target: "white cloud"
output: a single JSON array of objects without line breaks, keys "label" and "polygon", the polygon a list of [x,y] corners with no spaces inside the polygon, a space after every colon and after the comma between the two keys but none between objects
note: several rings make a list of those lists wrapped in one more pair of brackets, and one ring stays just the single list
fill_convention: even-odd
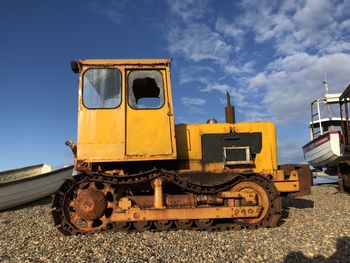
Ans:
[{"label": "white cloud", "polygon": [[315,1],[311,0],[305,1],[305,5],[301,7],[303,8],[297,9],[293,17],[293,21],[301,28],[305,29],[308,28],[314,29],[328,24],[332,22],[333,20],[332,16],[330,12],[334,10],[330,1],[324,0],[319,0]]},{"label": "white cloud", "polygon": [[232,89],[232,87],[226,84],[225,84],[213,83],[215,84],[210,84],[204,88],[200,89],[200,91],[205,92],[218,91],[224,94],[226,94],[226,92],[228,92],[230,93]]},{"label": "white cloud", "polygon": [[344,20],[344,21],[340,23],[340,29],[343,30],[348,30],[349,32],[350,28],[350,19],[346,19],[348,20]]},{"label": "white cloud", "polygon": [[268,84],[268,80],[265,74],[266,73],[260,72],[258,74],[250,78],[248,82],[249,84],[249,89],[254,90],[257,88],[266,86]]},{"label": "white cloud", "polygon": [[224,18],[219,18],[216,22],[215,26],[215,30],[220,33],[225,37],[226,37],[230,38],[235,43],[231,44],[234,46],[234,50],[237,52],[242,49],[243,43],[243,39],[245,32],[241,28],[237,27],[234,23],[230,23],[223,19]]},{"label": "white cloud", "polygon": [[302,52],[298,52],[291,55],[279,58],[267,65],[267,69],[273,71],[278,71],[295,72],[299,71],[311,65],[317,61],[318,57],[317,55],[310,55],[307,53]]},{"label": "white cloud", "polygon": [[238,38],[242,38],[244,34],[244,31],[241,29],[236,27],[235,24],[227,22],[225,19],[221,18],[220,18],[216,21],[215,28],[218,32],[219,32],[224,34],[225,36],[230,37],[235,39]]},{"label": "white cloud", "polygon": [[338,41],[342,39],[341,28],[347,26],[347,21],[337,21],[333,18],[336,16],[343,17],[347,9],[340,8],[345,6],[345,3],[332,3],[326,0],[321,0],[315,1],[309,0],[307,1],[289,1],[284,3],[267,1],[243,1],[242,6],[245,10],[241,16],[235,20],[246,30],[254,32],[256,42],[260,43],[273,40],[276,48],[280,54],[289,55],[298,52],[302,52],[309,48],[319,53],[328,52],[328,48],[332,41]]},{"label": "white cloud", "polygon": [[[218,20],[217,25],[232,25],[232,36],[236,35],[236,29],[242,29],[245,33],[252,32],[256,42],[268,44],[274,47],[275,52],[271,57],[270,63],[261,68],[259,72],[255,73],[255,65],[248,62],[227,64],[222,68],[225,73],[230,73],[240,88],[235,90],[242,99],[238,100],[245,105],[255,97],[254,103],[260,106],[260,110],[253,110],[248,113],[242,113],[249,119],[270,117],[279,123],[306,122],[309,117],[309,104],[315,97],[323,95],[322,82],[325,71],[328,75],[331,91],[341,91],[348,82],[346,70],[350,65],[350,55],[346,54],[350,49],[350,38],[343,32],[350,29],[345,7],[350,7],[349,1],[341,2],[332,2],[324,0],[316,1],[297,1],[279,2],[246,0],[241,2],[242,14],[230,22]],[[201,91],[218,90],[222,92],[227,90],[226,84],[208,86]],[[222,33],[227,37],[230,28],[223,26]]]},{"label": "white cloud", "polygon": [[346,52],[350,51],[350,43],[341,40],[339,41],[332,41],[327,48],[326,46],[325,49],[326,53],[332,54],[333,53],[339,53]]},{"label": "white cloud", "polygon": [[194,66],[189,66],[181,69],[179,75],[179,83],[182,84],[193,82],[197,81],[198,82],[206,84],[210,83],[212,79],[212,74],[217,72],[211,67],[207,66],[192,65]]},{"label": "white cloud", "polygon": [[186,106],[196,105],[199,106],[204,105],[206,104],[206,100],[201,98],[194,98],[184,97],[182,98],[181,99],[182,103]]},{"label": "white cloud", "polygon": [[223,65],[223,68],[224,72],[235,76],[243,74],[252,73],[254,72],[254,63],[253,61],[249,61],[241,65],[239,62],[233,63],[233,62]]},{"label": "white cloud", "polygon": [[350,55],[337,53],[336,54],[321,56],[297,53],[277,60],[269,64],[268,71],[258,74],[250,79],[251,88],[258,87],[264,90],[264,97],[261,104],[266,108],[266,112],[272,116],[273,120],[279,123],[307,123],[309,118],[309,106],[312,100],[324,94],[322,83],[324,72],[327,72],[330,92],[339,92],[343,90],[349,81],[348,72],[348,68],[350,68]]},{"label": "white cloud", "polygon": [[228,58],[231,51],[231,47],[218,33],[211,30],[210,27],[204,24],[196,23],[192,23],[183,27],[175,26],[171,28],[167,34],[168,48],[170,53],[176,55],[180,55],[195,62],[198,62],[204,60],[211,60],[215,62],[224,63]]},{"label": "white cloud", "polygon": [[208,6],[208,1],[206,0],[168,0],[167,3],[169,5],[171,12],[175,15],[179,17],[186,22],[192,20],[194,20],[202,18],[206,13],[210,12],[210,8]]},{"label": "white cloud", "polygon": [[182,103],[186,108],[186,110],[187,114],[192,115],[206,115],[207,113],[204,109],[200,107],[206,104],[206,100],[204,99],[195,97],[191,98],[187,97],[180,98]]}]

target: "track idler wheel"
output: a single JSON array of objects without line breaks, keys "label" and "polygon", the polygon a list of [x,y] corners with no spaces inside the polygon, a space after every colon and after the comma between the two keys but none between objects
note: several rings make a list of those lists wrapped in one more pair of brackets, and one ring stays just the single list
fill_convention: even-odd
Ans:
[{"label": "track idler wheel", "polygon": [[257,218],[239,219],[235,220],[242,226],[246,228],[271,227],[276,226],[281,214],[282,207],[281,203],[281,199],[278,192],[273,183],[264,178],[260,176],[252,176],[240,182],[232,187],[230,191],[239,192],[244,192],[255,193],[257,197],[253,202],[247,202],[243,199],[228,200],[228,205],[241,206],[259,206],[263,207],[262,210]]},{"label": "track idler wheel", "polygon": [[109,219],[113,211],[113,199],[114,201],[113,190],[106,184],[90,181],[83,181],[83,182],[76,184],[74,188],[70,194],[66,196],[68,200],[66,201],[65,216],[69,223],[75,228],[77,233],[82,233],[95,232],[104,229],[109,229],[113,227]]}]

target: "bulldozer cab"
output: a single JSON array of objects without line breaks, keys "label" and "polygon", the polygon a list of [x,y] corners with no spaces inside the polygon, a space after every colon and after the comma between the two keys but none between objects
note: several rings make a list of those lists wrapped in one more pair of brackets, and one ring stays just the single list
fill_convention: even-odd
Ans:
[{"label": "bulldozer cab", "polygon": [[87,162],[110,162],[119,161],[176,159],[175,131],[170,78],[170,60],[162,59],[152,60],[80,60],[77,64],[72,63],[72,70],[80,73],[79,84],[78,127],[77,150],[77,159]]}]

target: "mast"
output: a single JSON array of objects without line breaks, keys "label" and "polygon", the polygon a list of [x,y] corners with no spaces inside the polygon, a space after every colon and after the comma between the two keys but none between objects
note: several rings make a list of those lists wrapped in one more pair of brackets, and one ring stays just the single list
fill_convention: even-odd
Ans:
[{"label": "mast", "polygon": [[[332,121],[332,117],[330,105],[327,103],[327,99],[326,96],[327,96],[329,91],[328,87],[327,76],[325,71],[324,75],[325,73],[325,78],[323,82],[323,83],[325,90],[325,101],[327,109],[328,115],[329,120]],[[332,124],[330,127],[332,131],[334,130],[334,126]]]},{"label": "mast", "polygon": [[329,89],[328,91],[328,85],[326,72],[323,74],[325,74],[325,78],[323,82],[323,83],[325,90],[325,95],[329,95],[328,94]]}]

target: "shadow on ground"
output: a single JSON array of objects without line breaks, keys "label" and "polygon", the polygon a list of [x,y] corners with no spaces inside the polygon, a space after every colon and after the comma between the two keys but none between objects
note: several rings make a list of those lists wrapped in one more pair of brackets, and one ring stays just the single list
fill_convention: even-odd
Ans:
[{"label": "shadow on ground", "polygon": [[314,208],[314,201],[309,200],[300,198],[282,197],[282,208],[283,206],[282,214],[281,218],[278,224],[278,226],[282,225],[286,220],[289,216],[290,211],[289,213],[290,208],[305,209],[310,208]]},{"label": "shadow on ground", "polygon": [[309,199],[297,198],[283,197],[282,200],[282,205],[284,209],[288,209],[292,207],[294,208],[301,209],[310,208],[314,208],[314,201],[308,200]]},{"label": "shadow on ground", "polygon": [[336,251],[334,254],[327,258],[321,255],[317,255],[314,257],[309,257],[305,256],[302,252],[298,251],[294,252],[290,252],[284,259],[284,263],[291,263],[298,262],[302,263],[303,262],[307,263],[312,262],[350,262],[350,238],[348,237],[341,237],[337,239]]}]

